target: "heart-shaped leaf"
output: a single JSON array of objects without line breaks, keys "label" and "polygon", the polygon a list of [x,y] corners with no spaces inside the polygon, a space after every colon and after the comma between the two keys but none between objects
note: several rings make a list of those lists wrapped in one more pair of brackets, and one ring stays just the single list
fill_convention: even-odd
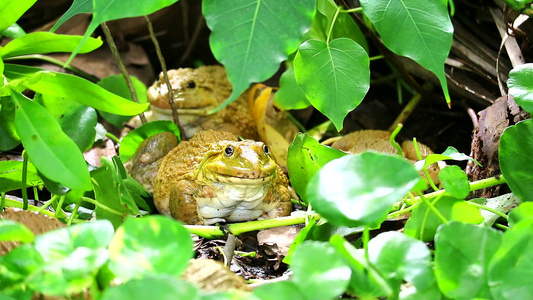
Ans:
[{"label": "heart-shaped leaf", "polygon": [[516,103],[520,105],[524,110],[530,113],[533,113],[533,63],[528,63],[516,67],[511,70],[509,74],[509,78],[507,82],[508,88],[509,88],[508,93],[513,96]]},{"label": "heart-shaped leaf", "polygon": [[330,162],[314,175],[307,187],[307,197],[315,210],[329,221],[336,225],[354,227],[363,225],[375,227],[384,221],[394,202],[401,200],[421,179],[412,165],[405,160],[397,156],[387,155],[374,152],[364,152],[356,155],[348,155]]},{"label": "heart-shaped leaf", "polygon": [[279,68],[280,63],[296,50],[303,35],[309,28],[315,12],[316,0],[229,0],[225,1],[211,0],[204,0],[202,9],[208,26],[212,32],[210,38],[210,46],[215,58],[225,66],[229,80],[233,86],[232,93],[219,109],[236,99],[253,82],[261,82],[271,77]]},{"label": "heart-shaped leaf", "polygon": [[[82,38],[81,36],[69,35],[62,35],[46,32],[33,32],[13,40],[4,46],[0,51],[0,56],[4,59],[16,56],[31,54],[39,54],[57,52],[72,52],[78,45]],[[102,45],[102,41],[99,39],[90,38],[84,46],[78,51],[81,53],[86,53],[98,48]]]},{"label": "heart-shaped leaf", "polygon": [[375,26],[385,46],[399,55],[409,57],[436,75],[439,80],[447,102],[451,102],[447,86],[444,64],[452,45],[453,27],[447,10],[448,0],[431,1],[421,0],[361,0],[361,5],[365,14]]},{"label": "heart-shaped leaf", "polygon": [[309,40],[300,45],[294,60],[294,71],[296,80],[302,89],[311,104],[330,119],[339,131],[343,128],[343,120],[348,113],[360,104],[368,90],[370,82],[369,59],[367,52],[353,40],[346,38],[340,38],[332,41],[328,44],[318,40]]},{"label": "heart-shaped leaf", "polygon": [[16,105],[15,120],[15,125],[23,145],[35,167],[48,178],[52,180],[60,183],[74,190],[91,190],[91,183],[87,165],[81,152],[76,144],[65,134],[56,120],[40,105],[28,99],[19,93],[13,92],[11,96]]},{"label": "heart-shaped leaf", "polygon": [[500,167],[503,175],[512,192],[522,201],[533,201],[533,185],[530,183],[533,182],[533,156],[531,155],[533,148],[533,120],[529,119],[516,124],[505,129],[500,139],[499,154]]},{"label": "heart-shaped leaf", "polygon": [[307,99],[303,91],[296,81],[294,73],[294,69],[291,64],[287,69],[282,75],[280,79],[280,89],[275,93],[274,98],[275,104],[285,110],[296,109],[303,109],[311,105]]},{"label": "heart-shaped leaf", "polygon": [[453,196],[459,199],[465,199],[470,192],[470,188],[467,176],[465,172],[461,170],[461,168],[457,166],[447,166],[439,172],[438,176],[445,190]]}]

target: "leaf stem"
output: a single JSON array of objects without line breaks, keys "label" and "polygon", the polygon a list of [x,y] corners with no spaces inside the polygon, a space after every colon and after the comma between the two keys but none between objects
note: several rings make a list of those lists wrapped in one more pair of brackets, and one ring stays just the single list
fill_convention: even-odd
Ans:
[{"label": "leaf stem", "polygon": [[[423,168],[423,171],[427,181],[430,185],[433,190],[436,191],[440,189],[435,185],[435,184],[432,179],[427,168]],[[415,138],[413,138],[413,143],[417,157],[420,161],[421,160],[423,159],[418,146],[417,139]]]},{"label": "leaf stem", "polygon": [[395,138],[399,132],[400,132],[403,127],[403,124],[399,123],[398,123],[396,127],[392,133],[391,134],[389,140],[391,144],[397,151],[399,156],[403,157],[403,153],[401,148],[399,144],[395,141]]},{"label": "leaf stem", "polygon": [[106,211],[116,215],[123,216],[124,214],[105,205],[93,199],[86,197],[82,197],[81,199],[86,202],[90,203]]},{"label": "leaf stem", "polygon": [[505,214],[497,210],[481,204],[475,202],[467,201],[465,202],[468,203],[468,204],[481,209],[488,211],[497,215],[507,220],[508,216]]},{"label": "leaf stem", "polygon": [[384,55],[379,55],[375,56],[369,57],[369,61],[379,60],[380,59],[384,59]]},{"label": "leaf stem", "polygon": [[345,13],[356,13],[364,11],[362,7],[356,7],[358,8],[354,8],[345,10],[340,10],[340,12]]},{"label": "leaf stem", "polygon": [[[22,208],[23,204],[22,202],[15,200],[3,197],[3,199],[2,199],[5,203],[6,206],[11,207]],[[30,211],[44,214],[50,217],[54,217],[54,213],[50,211],[46,210],[40,211],[39,212],[40,208],[32,205],[28,205],[28,209],[26,210]]]},{"label": "leaf stem", "polygon": [[443,195],[444,194],[440,195],[433,201],[435,202],[430,202],[427,198],[422,195],[423,196],[420,196],[422,200],[435,215],[444,223],[448,223],[448,220],[437,210],[433,204],[433,203],[438,201]]},{"label": "leaf stem", "polygon": [[79,200],[77,201],[75,207],[72,212],[67,221],[67,225],[70,226],[75,218],[75,216],[77,213],[81,203],[81,199],[77,199]]},{"label": "leaf stem", "polygon": [[[260,220],[240,223],[228,224],[228,229],[232,234],[237,235],[247,232],[257,230],[269,228],[285,226],[305,223],[306,219],[309,217],[313,217],[318,221],[321,217],[317,214],[302,214],[302,215]],[[221,237],[225,235],[223,230],[222,230],[217,226],[191,225],[185,225],[189,232],[206,238],[212,238]]]},{"label": "leaf stem", "polygon": [[24,150],[22,154],[23,158],[22,174],[21,187],[22,196],[23,202],[23,210],[28,210],[28,206],[27,185],[27,174],[28,156],[26,151]]},{"label": "leaf stem", "polygon": [[328,31],[326,42],[326,46],[327,44],[329,48],[329,44],[333,28],[339,13],[341,9],[340,6],[338,6],[336,11],[331,22],[330,27]]},{"label": "leaf stem", "polygon": [[43,211],[59,198],[59,195],[54,194],[51,198],[51,199],[44,203],[37,211],[39,213],[41,213]]},{"label": "leaf stem", "polygon": [[61,195],[59,199],[58,203],[56,207],[56,210],[53,217],[58,218],[59,214],[62,210],[62,208],[64,201],[66,197],[65,195]]},{"label": "leaf stem", "polygon": [[368,245],[368,244],[370,240],[370,230],[369,226],[364,226],[363,235],[362,233],[363,238],[363,242],[364,254],[366,261],[370,262],[369,258]]},{"label": "leaf stem", "polygon": [[[120,56],[120,54],[109,29],[106,22],[100,24],[102,29],[115,61],[117,64],[125,80],[134,102],[139,103],[137,95],[130,77],[128,72]],[[139,116],[143,124],[147,122],[145,115],[142,112]]]},{"label": "leaf stem", "polygon": [[120,138],[119,140],[114,134],[107,132],[106,134],[106,138],[107,137],[111,140],[116,144],[120,144],[121,140],[120,142]]},{"label": "leaf stem", "polygon": [[5,192],[1,192],[0,195],[1,199],[0,197],[0,211],[3,211],[4,209],[6,197],[6,193]]}]

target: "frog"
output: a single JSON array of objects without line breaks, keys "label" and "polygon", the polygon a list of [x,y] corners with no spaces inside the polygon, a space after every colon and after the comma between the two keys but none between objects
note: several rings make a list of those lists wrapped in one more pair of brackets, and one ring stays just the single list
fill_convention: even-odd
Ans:
[{"label": "frog", "polygon": [[[214,114],[209,113],[216,108],[228,98],[232,91],[232,86],[228,79],[224,67],[217,65],[211,65],[194,68],[182,68],[168,70],[167,74],[173,91],[174,102],[184,133],[185,138],[191,138],[197,131],[209,129],[227,131],[251,139],[257,139],[258,135],[253,118],[248,109],[248,90],[234,101]],[[159,77],[147,90],[148,101],[150,102],[151,111],[146,114],[147,121],[162,120],[173,120],[172,112],[169,100],[169,92],[164,78],[164,74],[160,73]],[[136,120],[131,126],[135,127],[141,126],[140,121]]]},{"label": "frog", "polygon": [[[353,132],[345,135],[331,145],[332,147],[343,151],[352,154],[360,153],[366,150],[373,150],[379,152],[390,154],[397,154],[397,149],[391,145],[390,138],[391,134],[389,131],[381,130],[368,129]],[[402,155],[403,157],[413,164],[419,160],[415,148],[414,141],[407,140],[401,143]],[[440,168],[437,164],[431,164],[427,169],[431,178],[435,184],[439,184],[440,182],[438,175]],[[429,147],[419,142],[417,142],[418,149],[423,159],[434,152]]]},{"label": "frog", "polygon": [[[273,158],[267,146],[262,142],[246,139],[241,141],[235,134],[224,131],[203,130],[194,134],[191,139],[181,142],[165,154],[165,149],[159,152],[154,145],[161,140],[167,141],[168,133],[157,134],[144,141],[137,150],[128,169],[131,176],[145,186],[153,195],[155,207],[162,214],[170,216],[187,224],[200,225],[208,225],[220,222],[237,222],[268,218],[273,218],[290,215],[292,207],[287,177]],[[130,166],[137,166],[142,158],[148,158],[143,160],[143,167],[135,169]],[[154,172],[149,170],[157,170],[154,178]]]}]

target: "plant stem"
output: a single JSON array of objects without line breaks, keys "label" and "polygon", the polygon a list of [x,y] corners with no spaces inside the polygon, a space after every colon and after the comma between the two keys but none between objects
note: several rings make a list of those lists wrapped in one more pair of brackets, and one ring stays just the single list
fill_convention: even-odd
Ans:
[{"label": "plant stem", "polygon": [[359,8],[355,8],[344,10],[340,10],[340,12],[345,13],[354,13],[361,12],[363,11],[362,7],[357,7]]},{"label": "plant stem", "polygon": [[369,258],[368,245],[370,238],[370,230],[369,226],[365,226],[363,232],[363,242],[364,254],[366,261],[370,262],[369,261]]},{"label": "plant stem", "polygon": [[376,55],[378,56],[373,56],[369,58],[369,61],[380,60],[378,59],[382,59],[385,57],[382,55]]},{"label": "plant stem", "polygon": [[120,142],[121,142],[119,138],[117,138],[114,134],[107,132],[106,134],[106,138],[107,137],[111,140],[116,144],[120,144]]},{"label": "plant stem", "polygon": [[[5,205],[9,207],[23,208],[23,203],[19,201],[6,198],[4,198],[3,201],[5,201]],[[44,214],[50,217],[54,217],[54,213],[46,210],[40,211],[38,210],[41,208],[32,205],[28,205],[28,211],[36,212]]]},{"label": "plant stem", "polygon": [[24,150],[22,154],[23,158],[22,176],[21,185],[21,189],[23,201],[23,210],[28,210],[28,206],[27,185],[27,174],[28,156],[25,150]]},{"label": "plant stem", "polygon": [[51,199],[46,202],[39,208],[37,212],[40,213],[43,211],[59,198],[59,195],[55,195],[55,193],[51,198]]},{"label": "plant stem", "polygon": [[148,16],[144,16],[149,30],[149,34],[156,51],[157,56],[160,63],[167,88],[168,92],[169,100],[168,100],[171,107],[174,122],[178,127],[183,137],[185,132],[180,124],[178,115],[177,110],[174,103],[174,97],[172,85],[170,83],[167,72],[166,64],[163,56],[157,39],[154,32],[152,24]]},{"label": "plant stem", "polygon": [[395,138],[399,132],[400,132],[403,127],[403,124],[399,123],[398,122],[397,126],[391,134],[389,140],[391,144],[397,151],[399,156],[403,157],[403,153],[401,148],[399,144],[395,141]]},{"label": "plant stem", "polygon": [[65,199],[66,197],[65,195],[61,195],[59,199],[58,203],[56,207],[56,211],[55,212],[54,217],[57,218],[60,211],[62,211],[62,207]]},{"label": "plant stem", "polygon": [[[431,177],[427,168],[423,168],[423,171],[427,181],[430,185],[433,190],[436,191],[440,189],[436,186]],[[423,159],[418,146],[417,139],[415,138],[413,138],[413,143],[418,160],[422,160]]]},{"label": "plant stem", "polygon": [[0,197],[1,197],[0,200],[0,212],[4,210],[5,203],[6,197],[4,196],[6,196],[5,192],[1,192]]},{"label": "plant stem", "polygon": [[[117,64],[125,80],[134,102],[139,103],[137,95],[130,77],[126,68],[121,58],[118,50],[106,22],[100,24],[103,31],[115,61]],[[144,113],[141,113],[139,116],[143,124],[147,122]]]},{"label": "plant stem", "polygon": [[96,201],[96,200],[86,197],[82,197],[81,199],[86,202],[90,203],[106,211],[116,215],[123,216],[124,214],[103,204]]},{"label": "plant stem", "polygon": [[[315,217],[317,221],[321,217],[317,214],[306,214],[304,215],[285,217],[273,219],[269,219],[239,223],[229,224],[228,228],[231,233],[235,235],[238,235],[246,232],[263,229],[277,227],[292,225],[305,223],[306,219],[309,217]],[[206,238],[215,238],[224,236],[224,232],[217,226],[189,225],[185,225],[189,232]]]},{"label": "plant stem", "polygon": [[331,22],[330,27],[328,31],[326,43],[329,48],[329,44],[333,28],[336,21],[338,15],[341,9],[340,6],[338,6],[333,18]]},{"label": "plant stem", "polygon": [[[430,202],[426,197],[422,196],[421,197],[422,201],[426,204],[433,213],[444,223],[448,223],[448,220],[437,210],[433,204],[433,202]],[[433,201],[436,202],[444,195],[440,195]]]},{"label": "plant stem", "polygon": [[70,226],[75,218],[75,216],[77,213],[81,203],[81,199],[77,199],[79,200],[77,201],[75,207],[67,221],[67,225]]},{"label": "plant stem", "polygon": [[[405,122],[415,108],[422,98],[422,94],[418,93],[414,95],[403,109],[396,119],[389,128],[388,131],[391,131],[398,126],[396,125],[400,123],[405,123]],[[432,89],[432,85],[428,82],[426,82],[422,87],[426,90],[430,90]]]},{"label": "plant stem", "polygon": [[497,215],[502,218],[507,219],[508,217],[507,215],[499,211],[481,204],[475,202],[467,201],[465,202],[468,203],[468,204],[484,210],[488,211]]}]

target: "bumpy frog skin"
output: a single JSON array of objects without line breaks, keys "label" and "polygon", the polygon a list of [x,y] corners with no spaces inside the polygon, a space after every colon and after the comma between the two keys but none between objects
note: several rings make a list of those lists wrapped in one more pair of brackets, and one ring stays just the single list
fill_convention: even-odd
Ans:
[{"label": "bumpy frog skin", "polygon": [[[168,71],[169,80],[173,89],[174,101],[180,118],[180,122],[184,128],[186,137],[191,138],[197,131],[209,129],[228,131],[246,138],[253,139],[258,139],[254,121],[248,109],[247,99],[248,93],[246,92],[233,102],[215,114],[208,115],[209,111],[215,108],[231,95],[232,87],[228,79],[224,67],[218,66],[202,66],[195,69],[185,68]],[[148,90],[148,98],[151,104],[152,114],[146,117],[149,121],[156,120],[172,120],[172,113],[168,99],[168,91],[162,72],[159,79]]]},{"label": "bumpy frog skin", "polygon": [[171,216],[188,224],[211,224],[222,221],[234,222],[252,220],[259,218],[271,218],[290,215],[291,205],[287,178],[268,152],[268,148],[261,142],[246,140],[239,141],[237,137],[231,133],[219,131],[201,131],[194,135],[192,139],[182,142],[168,153],[162,160],[156,162],[159,166],[154,185],[154,203],[159,212]]}]

